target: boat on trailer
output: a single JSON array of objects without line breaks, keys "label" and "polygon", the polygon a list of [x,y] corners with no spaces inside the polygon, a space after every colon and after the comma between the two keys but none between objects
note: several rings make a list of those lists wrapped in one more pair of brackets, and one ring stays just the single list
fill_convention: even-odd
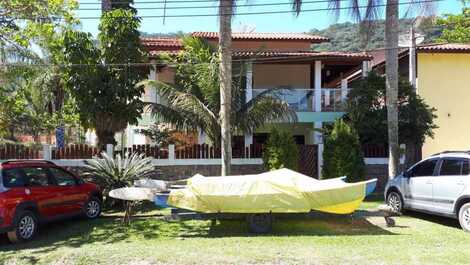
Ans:
[{"label": "boat on trailer", "polygon": [[186,180],[186,185],[172,185],[167,193],[159,192],[154,198],[154,203],[159,207],[172,207],[175,219],[213,219],[246,217],[250,230],[257,233],[265,233],[271,230],[273,214],[289,214],[317,212],[336,214],[351,214],[358,208],[366,196],[372,193],[376,187],[377,179],[373,179],[354,183],[346,183],[346,177],[324,180],[318,180],[288,169],[281,169],[260,174],[218,177],[205,177],[198,174]]}]

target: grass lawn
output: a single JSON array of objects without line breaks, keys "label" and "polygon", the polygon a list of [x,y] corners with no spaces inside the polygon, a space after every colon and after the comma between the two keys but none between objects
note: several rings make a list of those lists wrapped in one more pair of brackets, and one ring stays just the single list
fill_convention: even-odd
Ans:
[{"label": "grass lawn", "polygon": [[[122,227],[117,217],[111,215],[94,221],[80,220],[64,221],[43,226],[35,241],[20,245],[11,245],[4,236],[0,236],[0,264],[50,264],[54,265],[81,264],[134,264],[138,265],[159,264],[400,264],[470,264],[470,235],[463,232],[455,220],[418,214],[414,214],[396,218],[398,227],[386,228],[383,217],[373,216],[373,209],[380,203],[376,202],[364,202],[361,208],[353,217],[338,217],[290,220],[276,220],[273,234],[261,236],[248,234],[244,221],[220,221],[213,225],[208,221],[168,222],[158,219],[154,216],[136,219],[130,227]],[[152,211],[151,214],[159,214],[162,212]]]}]

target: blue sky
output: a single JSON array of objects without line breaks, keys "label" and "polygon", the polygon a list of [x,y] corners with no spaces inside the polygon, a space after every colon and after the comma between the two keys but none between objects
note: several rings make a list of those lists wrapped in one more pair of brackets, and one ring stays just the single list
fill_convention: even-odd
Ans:
[{"label": "blue sky", "polygon": [[[233,31],[249,30],[253,30],[257,32],[306,32],[313,28],[322,29],[337,22],[344,22],[350,20],[347,11],[342,12],[338,21],[335,18],[335,14],[327,11],[303,12],[297,17],[292,14],[246,15],[240,15],[235,18],[233,22]],[[164,24],[162,18],[143,18],[141,27],[141,31],[149,33],[164,33],[180,31],[186,32],[199,31],[218,31],[217,17],[204,17],[166,18]],[[216,4],[214,0],[211,4],[210,0],[205,3],[175,3],[179,0],[168,0],[166,14],[169,15],[182,15],[217,14]],[[135,0],[140,16],[160,16],[164,14],[162,9],[164,5],[162,0]],[[100,16],[100,0],[79,0],[80,4],[80,9],[77,14],[81,18]],[[460,13],[462,8],[461,2],[457,0],[444,0],[434,4],[434,14],[440,15],[447,13]],[[236,12],[243,13],[248,13],[268,11],[283,11],[292,9],[290,5],[280,5],[276,6],[247,6],[238,8]],[[82,19],[82,29],[90,32],[96,36],[99,19]],[[291,0],[250,0],[248,1],[238,1],[239,5],[253,4],[276,3],[287,3]],[[304,10],[321,9],[329,7],[325,2],[320,3],[317,1],[304,1],[311,2],[304,5]],[[403,15],[408,5],[402,5],[400,13]],[[401,0],[401,3],[408,2],[411,0]],[[142,9],[140,8],[161,8],[159,9]],[[141,3],[154,1],[158,3]],[[347,1],[345,1],[343,6],[347,7]],[[87,8],[97,10],[82,10]],[[193,8],[195,7],[205,7],[203,8]]]}]

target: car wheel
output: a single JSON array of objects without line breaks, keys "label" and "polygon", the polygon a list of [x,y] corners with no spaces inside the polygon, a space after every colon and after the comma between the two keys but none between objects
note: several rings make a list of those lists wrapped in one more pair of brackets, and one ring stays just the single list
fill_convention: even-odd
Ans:
[{"label": "car wheel", "polygon": [[403,211],[403,201],[401,195],[397,192],[393,191],[389,193],[387,197],[387,205],[391,207],[393,211],[397,212],[398,213],[402,213]]},{"label": "car wheel", "polygon": [[14,224],[14,230],[7,233],[8,238],[12,243],[16,243],[28,241],[32,239],[36,235],[38,228],[38,220],[36,216],[33,212],[29,211],[21,211],[18,215]]},{"label": "car wheel", "polygon": [[258,234],[262,234],[269,233],[272,229],[272,218],[271,214],[263,213],[259,213],[261,214],[252,214],[248,215],[247,219],[248,227],[250,232]]},{"label": "car wheel", "polygon": [[95,197],[92,197],[85,203],[84,208],[84,212],[85,216],[89,219],[93,219],[98,218],[101,213],[102,207],[102,201]]},{"label": "car wheel", "polygon": [[458,214],[459,220],[459,222],[463,230],[467,232],[470,232],[470,203],[465,203],[467,204],[462,205],[459,210],[459,216]]}]

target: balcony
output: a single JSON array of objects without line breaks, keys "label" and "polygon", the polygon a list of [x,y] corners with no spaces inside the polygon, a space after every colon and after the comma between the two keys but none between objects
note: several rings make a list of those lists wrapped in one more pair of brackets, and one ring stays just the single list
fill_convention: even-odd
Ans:
[{"label": "balcony", "polygon": [[[289,104],[291,108],[297,112],[315,112],[315,104],[316,99],[315,94],[320,92],[321,104],[321,108],[320,112],[343,112],[345,109],[345,104],[346,96],[349,90],[350,89],[346,89],[344,97],[342,94],[342,89],[323,88],[319,90],[307,88],[295,88],[291,89],[279,89],[272,92],[272,94],[278,97],[283,100]],[[262,93],[268,89],[253,89],[253,97],[255,97],[261,93]]]}]

